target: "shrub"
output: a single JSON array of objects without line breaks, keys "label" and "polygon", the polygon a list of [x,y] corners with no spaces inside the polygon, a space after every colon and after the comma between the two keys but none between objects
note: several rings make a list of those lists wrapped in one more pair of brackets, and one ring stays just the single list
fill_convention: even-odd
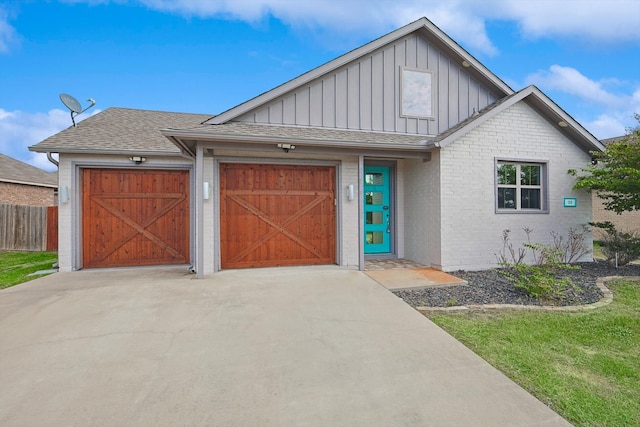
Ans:
[{"label": "shrub", "polygon": [[510,241],[510,236],[511,230],[505,229],[502,234],[503,247],[498,254],[495,254],[499,264],[501,265],[506,264],[521,264],[526,255],[526,248],[522,248],[514,249],[513,245]]},{"label": "shrub", "polygon": [[553,239],[553,245],[556,250],[560,251],[564,262],[569,263],[576,262],[585,255],[591,252],[590,248],[585,243],[585,238],[591,230],[586,225],[582,225],[582,231],[578,232],[575,228],[570,228],[568,234],[567,239],[565,242],[563,236],[553,231],[550,233]]},{"label": "shrub", "polygon": [[640,235],[637,231],[623,232],[616,230],[614,225],[607,220],[606,222],[592,223],[593,226],[603,229],[605,233],[601,243],[603,253],[609,262],[616,262],[617,256],[617,265],[621,266],[625,265],[634,260],[640,258]]},{"label": "shrub", "polygon": [[[537,243],[532,243],[530,237],[532,230],[528,228],[524,228],[528,243],[523,244],[523,248],[515,249],[509,239],[509,230],[503,231],[503,247],[497,256],[499,264],[503,269],[498,272],[513,283],[516,288],[524,290],[530,296],[543,299],[555,299],[561,296],[568,288],[576,289],[575,284],[571,278],[561,276],[562,270],[568,270],[579,269],[579,267],[569,265],[567,260],[576,260],[589,251],[584,246],[584,237],[589,230],[585,227],[580,234],[570,228],[569,239],[563,243],[563,239],[557,234],[551,233],[555,243],[548,245]],[[531,251],[534,265],[528,265],[522,262],[526,255],[527,251]]]},{"label": "shrub", "polygon": [[532,250],[533,260],[536,265],[546,264],[549,258],[558,263],[569,263],[576,262],[585,255],[591,252],[590,247],[585,244],[585,239],[590,230],[588,226],[582,225],[582,232],[570,227],[566,241],[564,236],[554,231],[550,232],[553,241],[552,245],[547,246],[537,243],[532,243],[531,236],[533,230],[527,227],[522,228],[526,235],[528,243],[524,244],[522,248],[515,248],[510,240],[510,235],[511,231],[508,229],[503,230],[502,237],[502,249],[495,255],[500,265],[507,263],[510,264],[519,264],[523,262],[529,249]]},{"label": "shrub", "polygon": [[575,284],[570,277],[558,277],[559,270],[564,269],[572,269],[579,268],[565,265],[561,266],[539,265],[528,265],[523,263],[508,265],[504,270],[499,270],[502,275],[514,284],[516,288],[524,290],[530,296],[543,299],[555,299],[561,296],[569,288],[575,288]]}]

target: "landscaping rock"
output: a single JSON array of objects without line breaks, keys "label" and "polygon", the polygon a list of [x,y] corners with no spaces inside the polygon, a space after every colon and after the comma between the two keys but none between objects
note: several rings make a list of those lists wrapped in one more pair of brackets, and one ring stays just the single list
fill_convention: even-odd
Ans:
[{"label": "landscaping rock", "polygon": [[516,288],[496,270],[476,271],[458,271],[450,273],[467,281],[468,285],[456,286],[444,288],[424,288],[420,289],[395,291],[396,295],[412,306],[417,307],[450,307],[468,305],[496,304],[539,305],[550,305],[565,306],[589,304],[596,302],[603,296],[596,284],[596,278],[610,276],[640,276],[640,265],[630,264],[617,269],[603,260],[590,263],[576,263],[581,269],[573,270],[564,270],[563,275],[572,278],[575,283],[575,289],[568,289],[559,297],[552,299],[540,299],[529,296],[524,290]]}]

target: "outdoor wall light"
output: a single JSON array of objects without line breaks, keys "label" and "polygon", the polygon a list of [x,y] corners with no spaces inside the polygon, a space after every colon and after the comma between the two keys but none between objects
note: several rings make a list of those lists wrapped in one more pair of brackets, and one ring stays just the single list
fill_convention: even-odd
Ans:
[{"label": "outdoor wall light", "polygon": [[355,198],[354,184],[350,184],[347,188],[348,188],[348,199],[349,201],[353,201]]},{"label": "outdoor wall light", "polygon": [[135,156],[131,156],[129,159],[133,162],[138,165],[146,161],[146,159],[145,157]]},{"label": "outdoor wall light", "polygon": [[291,150],[293,150],[297,147],[295,145],[284,143],[280,143],[276,145],[278,146],[276,147],[283,149],[284,152],[287,153]]},{"label": "outdoor wall light", "polygon": [[210,196],[210,186],[209,182],[203,182],[203,199],[205,200],[209,200]]},{"label": "outdoor wall light", "polygon": [[67,203],[69,199],[69,195],[68,188],[67,186],[64,186],[60,187],[58,196],[60,204],[61,203]]}]

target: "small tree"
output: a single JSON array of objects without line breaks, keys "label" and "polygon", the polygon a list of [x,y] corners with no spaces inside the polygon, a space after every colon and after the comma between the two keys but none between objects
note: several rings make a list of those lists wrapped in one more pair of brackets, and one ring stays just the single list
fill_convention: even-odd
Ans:
[{"label": "small tree", "polygon": [[604,152],[592,152],[593,158],[598,162],[580,170],[586,175],[578,175],[574,169],[568,172],[578,178],[574,189],[586,188],[592,190],[598,190],[598,197],[604,199],[605,209],[615,211],[618,215],[625,211],[640,210],[640,114],[634,114],[639,124],[636,128],[630,131],[626,138],[610,144]]}]

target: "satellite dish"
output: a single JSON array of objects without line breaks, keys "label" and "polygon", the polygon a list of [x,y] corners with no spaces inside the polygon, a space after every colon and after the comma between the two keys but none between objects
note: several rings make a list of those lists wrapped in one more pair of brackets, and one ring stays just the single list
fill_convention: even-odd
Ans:
[{"label": "satellite dish", "polygon": [[67,94],[63,93],[59,95],[60,99],[65,106],[70,110],[71,117],[74,127],[76,127],[75,116],[82,113],[95,105],[95,100],[91,98],[87,99],[88,102],[91,102],[91,104],[83,110],[78,100],[72,96]]}]

